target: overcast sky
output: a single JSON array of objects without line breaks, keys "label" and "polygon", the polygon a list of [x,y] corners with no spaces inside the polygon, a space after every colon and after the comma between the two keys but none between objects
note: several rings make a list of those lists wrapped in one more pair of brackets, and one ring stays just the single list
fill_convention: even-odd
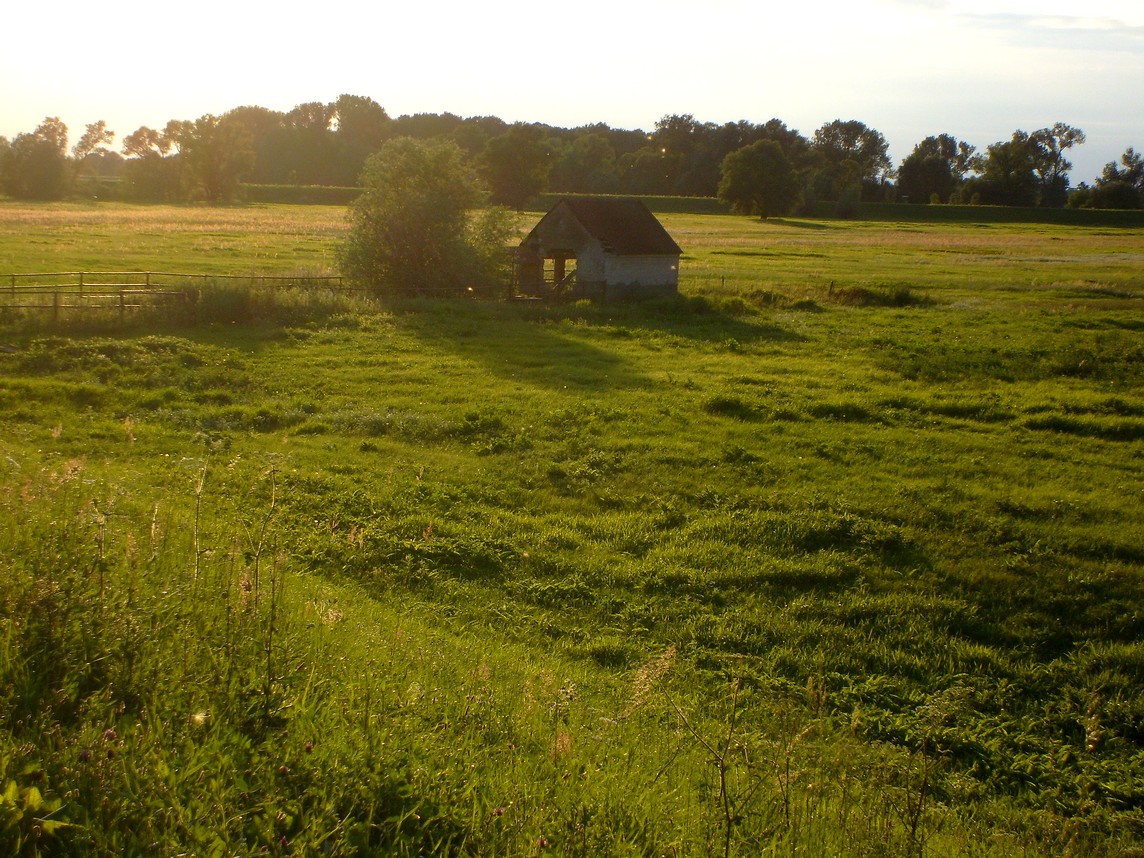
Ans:
[{"label": "overcast sky", "polygon": [[372,97],[393,116],[420,112],[484,115],[570,127],[597,122],[649,131],[663,115],[688,112],[701,121],[766,121],[775,116],[807,135],[833,119],[857,119],[885,134],[896,166],[926,135],[948,133],[979,147],[1061,121],[1084,129],[1089,141],[1071,153],[1073,182],[1090,181],[1129,146],[1144,150],[1144,0],[850,0],[846,2],[739,0],[586,0],[540,3],[530,0],[355,2],[335,0],[309,4],[206,0],[191,4],[110,5],[61,1],[17,4],[4,12],[5,39],[0,52],[0,137],[33,130],[45,116],[59,116],[69,127],[73,144],[88,123],[102,119],[121,137],[136,129],[252,104],[283,111],[307,101],[331,102],[344,93]]}]

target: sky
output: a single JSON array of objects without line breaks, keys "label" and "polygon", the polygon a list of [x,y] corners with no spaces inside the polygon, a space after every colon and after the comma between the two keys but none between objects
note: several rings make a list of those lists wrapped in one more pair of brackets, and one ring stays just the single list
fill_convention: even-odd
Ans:
[{"label": "sky", "polygon": [[1073,184],[1092,180],[1130,146],[1144,151],[1144,0],[851,0],[847,2],[740,0],[581,0],[565,3],[506,0],[473,2],[325,0],[321,3],[200,0],[195,4],[100,5],[74,0],[47,0],[6,9],[4,45],[0,50],[0,137],[31,131],[48,115],[63,119],[75,143],[88,123],[103,119],[117,135],[113,148],[139,126],[161,128],[169,119],[192,119],[252,104],[284,112],[302,102],[333,102],[341,93],[372,97],[392,115],[447,112],[569,127],[599,122],[650,131],[667,114],[690,114],[702,122],[782,120],[807,136],[834,119],[858,119],[886,136],[895,166],[925,137],[946,132],[983,150],[990,144],[1061,121],[1084,130],[1088,142],[1070,151]]}]

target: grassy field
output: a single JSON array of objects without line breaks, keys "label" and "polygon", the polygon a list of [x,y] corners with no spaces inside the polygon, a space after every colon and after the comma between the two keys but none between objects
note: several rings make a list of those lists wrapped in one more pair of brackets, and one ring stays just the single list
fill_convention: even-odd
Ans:
[{"label": "grassy field", "polygon": [[118,204],[59,204],[25,205],[0,203],[0,273],[87,271],[168,271],[210,274],[329,274],[334,263],[330,249],[346,227],[345,209],[321,206],[216,208],[188,208]]},{"label": "grassy field", "polygon": [[[205,290],[200,320],[76,318],[61,326],[8,314],[0,328],[0,618],[0,840],[16,854],[903,855],[1141,855],[1144,840],[1144,230],[1030,225],[759,221],[715,215],[662,216],[684,251],[680,301],[627,306],[389,302],[327,292]],[[345,223],[340,208],[27,207],[0,204],[0,271],[148,268],[208,273],[326,273]]]}]

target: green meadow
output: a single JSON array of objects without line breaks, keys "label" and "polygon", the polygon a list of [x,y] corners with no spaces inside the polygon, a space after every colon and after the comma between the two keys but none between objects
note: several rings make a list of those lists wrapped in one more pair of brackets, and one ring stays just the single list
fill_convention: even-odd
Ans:
[{"label": "green meadow", "polygon": [[[1144,228],[1039,224],[840,221],[667,214],[660,217],[684,250],[679,300],[626,305],[390,300],[327,289],[274,289],[207,281],[193,313],[38,317],[0,307],[0,843],[15,855],[158,855],[1141,856],[1144,839]],[[269,206],[223,209],[0,204],[0,272],[148,270],[210,275],[333,273],[344,208]]]}]

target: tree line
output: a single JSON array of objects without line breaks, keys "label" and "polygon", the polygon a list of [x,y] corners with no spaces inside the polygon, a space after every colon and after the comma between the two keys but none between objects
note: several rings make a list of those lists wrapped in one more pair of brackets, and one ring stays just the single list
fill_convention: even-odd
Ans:
[{"label": "tree line", "polygon": [[689,196],[719,196],[738,211],[765,216],[788,213],[824,200],[835,202],[839,214],[847,214],[858,201],[1134,208],[1144,206],[1144,159],[1130,147],[1118,163],[1109,163],[1092,186],[1070,187],[1068,150],[1085,142],[1084,131],[1062,123],[1030,132],[1021,130],[981,150],[946,133],[926,138],[895,168],[884,135],[858,120],[833,120],[806,136],[781,121],[710,123],[686,114],[664,116],[651,131],[616,129],[601,123],[570,129],[535,123],[509,123],[492,116],[463,118],[449,113],[393,116],[368,96],[342,95],[332,103],[301,103],[286,113],[252,105],[192,120],[171,120],[161,129],[141,127],[123,137],[119,152],[108,147],[116,135],[101,121],[90,124],[69,150],[67,127],[57,118],[46,118],[35,130],[0,140],[0,191],[20,199],[56,199],[84,193],[138,201],[223,203],[238,198],[242,183],[357,187],[367,159],[388,141],[400,138],[454,142],[489,189],[494,203],[517,208],[541,192]]}]

